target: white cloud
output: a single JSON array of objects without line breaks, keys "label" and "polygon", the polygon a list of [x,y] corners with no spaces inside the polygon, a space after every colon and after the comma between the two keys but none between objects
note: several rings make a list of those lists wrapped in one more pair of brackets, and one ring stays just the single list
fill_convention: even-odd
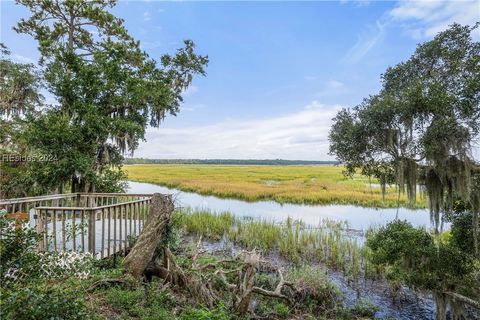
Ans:
[{"label": "white cloud", "polygon": [[[388,11],[371,26],[358,37],[357,42],[353,45],[344,58],[344,62],[355,63],[361,61],[374,47],[384,39],[388,27],[392,24],[400,24],[410,36],[416,39],[421,39],[430,38],[434,36],[439,32],[448,28],[448,26],[455,22],[465,25],[473,25],[480,20],[480,2],[477,0],[472,1],[468,0],[457,1],[443,0],[425,0],[423,1],[398,1],[394,8]],[[475,31],[474,37],[480,39],[480,29]]]},{"label": "white cloud", "polygon": [[439,32],[448,28],[448,26],[455,22],[465,25],[473,25],[480,20],[480,1],[457,1],[439,0],[437,1],[399,1],[396,6],[389,14],[394,21],[403,22],[406,30],[412,37],[420,39],[434,36]]},{"label": "white cloud", "polygon": [[381,19],[377,20],[374,26],[370,26],[367,31],[363,33],[358,37],[357,41],[349,51],[344,59],[347,62],[354,63],[358,62],[364,58],[375,45],[384,39],[386,31],[386,27],[389,21],[384,21]]},{"label": "white cloud", "polygon": [[274,158],[315,160],[332,159],[328,154],[328,134],[332,122],[331,120],[342,107],[338,105],[328,106],[320,104],[317,100],[313,102],[298,112],[266,119],[238,120],[230,120],[211,125],[180,128],[150,128],[147,132],[147,143],[142,143],[134,156],[153,158],[220,158],[257,159],[276,159]]}]

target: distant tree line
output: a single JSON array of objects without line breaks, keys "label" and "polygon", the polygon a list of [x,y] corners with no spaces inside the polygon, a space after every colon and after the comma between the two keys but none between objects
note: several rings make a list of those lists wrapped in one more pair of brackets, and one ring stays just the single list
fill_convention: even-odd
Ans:
[{"label": "distant tree line", "polygon": [[337,165],[341,162],[337,161],[320,161],[298,160],[269,159],[159,159],[137,158],[124,158],[124,164],[206,164],[243,165]]}]

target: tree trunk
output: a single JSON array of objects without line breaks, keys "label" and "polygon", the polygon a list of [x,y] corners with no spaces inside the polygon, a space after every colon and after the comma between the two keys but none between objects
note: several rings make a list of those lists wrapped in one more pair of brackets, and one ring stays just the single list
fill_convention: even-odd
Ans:
[{"label": "tree trunk", "polygon": [[124,261],[125,272],[136,278],[140,278],[144,272],[145,269],[152,259],[155,251],[161,239],[163,229],[169,222],[174,206],[171,198],[157,193],[153,195],[151,205],[148,214],[148,220],[143,230],[132,249],[126,257]]}]

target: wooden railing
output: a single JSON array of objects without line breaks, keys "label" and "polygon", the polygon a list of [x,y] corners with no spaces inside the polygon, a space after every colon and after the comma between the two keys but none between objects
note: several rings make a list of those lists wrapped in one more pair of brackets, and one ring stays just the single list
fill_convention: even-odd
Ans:
[{"label": "wooden railing", "polygon": [[0,200],[0,209],[5,209],[9,213],[24,212],[28,212],[32,209],[39,206],[55,206],[59,207],[72,206],[76,205],[79,194],[77,193],[70,193],[66,194],[61,194],[49,195],[33,197],[15,198],[11,199]]},{"label": "wooden railing", "polygon": [[145,223],[152,195],[150,194],[98,193],[77,193],[69,194],[2,200],[0,206],[9,212],[14,213],[24,210],[31,210],[35,212],[32,216],[35,228],[42,237],[39,243],[39,251],[67,251],[88,252],[99,258],[104,258],[123,250],[127,249],[132,239],[139,235]]}]

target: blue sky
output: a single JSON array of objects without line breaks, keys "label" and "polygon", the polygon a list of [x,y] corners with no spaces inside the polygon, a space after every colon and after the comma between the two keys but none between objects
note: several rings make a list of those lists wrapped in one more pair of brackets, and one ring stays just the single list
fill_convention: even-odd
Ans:
[{"label": "blue sky", "polygon": [[[192,39],[197,45],[198,52],[209,56],[210,60],[206,77],[196,77],[192,87],[185,92],[185,101],[177,117],[168,117],[162,127],[148,129],[147,142],[142,142],[134,156],[154,158],[222,158],[258,159],[275,158],[317,160],[332,159],[328,154],[328,132],[332,118],[340,108],[353,106],[361,102],[362,98],[377,92],[380,87],[380,75],[388,67],[408,58],[413,52],[417,43],[430,39],[454,21],[465,24],[472,24],[480,19],[479,1],[433,1],[411,2],[364,1],[316,2],[195,2],[121,1],[112,11],[117,16],[123,18],[130,33],[141,42],[142,48],[155,58],[164,53],[172,53],[182,45],[183,39]],[[12,2],[1,1],[1,39],[11,50],[15,60],[35,62],[38,57],[35,41],[28,36],[16,34],[11,28],[20,18],[29,15],[26,10]]]}]

